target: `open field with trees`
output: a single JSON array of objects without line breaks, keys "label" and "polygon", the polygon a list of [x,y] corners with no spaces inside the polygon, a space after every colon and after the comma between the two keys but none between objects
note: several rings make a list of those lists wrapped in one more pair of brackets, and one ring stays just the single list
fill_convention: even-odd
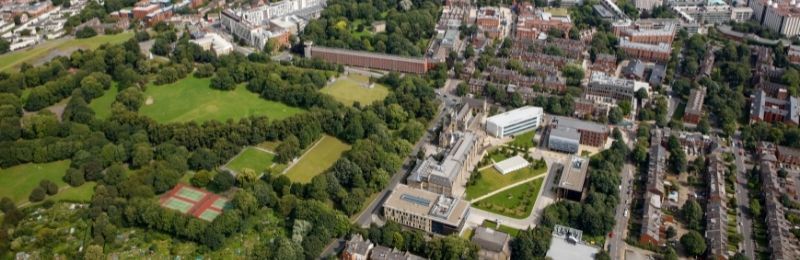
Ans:
[{"label": "open field with trees", "polygon": [[547,168],[546,163],[534,161],[531,166],[503,175],[498,172],[493,166],[482,170],[471,177],[466,190],[466,199],[473,199],[484,195],[496,190],[532,177],[544,174]]},{"label": "open field with trees", "polygon": [[520,219],[528,217],[536,201],[543,182],[545,178],[540,178],[530,182],[517,186],[491,196],[476,203],[473,206],[480,209],[506,216]]},{"label": "open field with trees", "polygon": [[152,99],[152,104],[148,105],[146,100],[139,113],[154,119],[159,122],[186,122],[193,121],[200,122],[212,120],[224,121],[228,119],[238,119],[250,116],[266,116],[273,120],[279,120],[304,111],[302,109],[288,106],[279,102],[260,99],[258,95],[250,92],[241,85],[230,91],[215,90],[209,87],[210,82],[208,78],[202,79],[191,76],[176,82],[160,86],[149,85],[144,93],[145,99]]},{"label": "open field with trees", "polygon": [[118,88],[118,84],[112,83],[112,85],[109,89],[105,91],[103,95],[93,100],[89,103],[89,107],[94,111],[97,118],[103,119],[107,118],[112,114],[111,109],[112,105],[116,98],[119,92]]},{"label": "open field with trees", "polygon": [[0,71],[9,71],[17,67],[23,63],[31,63],[37,60],[46,57],[51,51],[69,51],[77,49],[95,49],[101,45],[107,43],[112,44],[116,44],[124,42],[133,36],[133,32],[126,32],[113,35],[101,35],[90,38],[80,39],[71,39],[65,38],[47,41],[32,48],[8,53],[0,56]]},{"label": "open field with trees", "polygon": [[361,106],[368,105],[376,101],[381,101],[389,94],[389,90],[384,85],[375,83],[370,89],[370,81],[366,76],[354,74],[350,74],[350,75],[338,78],[334,83],[330,84],[322,89],[321,92],[333,96],[338,101],[346,105],[351,106],[357,101]]},{"label": "open field with trees", "polygon": [[8,197],[18,204],[23,203],[28,201],[28,197],[32,190],[39,186],[40,181],[45,180],[51,181],[60,187],[67,186],[62,179],[71,162],[67,160],[46,163],[31,163],[14,166],[0,170],[0,182],[4,188],[0,189],[0,198],[4,197]]},{"label": "open field with trees", "polygon": [[274,154],[252,147],[247,147],[242,152],[225,166],[229,169],[238,172],[242,172],[243,169],[249,169],[253,170],[258,174],[262,173],[271,167],[273,163]]},{"label": "open field with trees", "polygon": [[285,174],[292,182],[306,183],[310,182],[313,177],[323,172],[332,166],[341,156],[345,152],[350,149],[351,146],[331,136],[323,136],[321,140],[301,157]]}]

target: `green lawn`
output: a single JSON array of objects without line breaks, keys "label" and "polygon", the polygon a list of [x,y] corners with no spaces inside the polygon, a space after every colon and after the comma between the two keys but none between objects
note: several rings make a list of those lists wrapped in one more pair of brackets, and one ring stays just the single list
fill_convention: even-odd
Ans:
[{"label": "green lawn", "polygon": [[536,131],[535,130],[531,130],[531,131],[526,132],[515,136],[512,142],[508,144],[513,145],[519,147],[532,147],[534,146],[533,139],[535,135]]},{"label": "green lawn", "polygon": [[508,234],[513,237],[515,237],[519,234],[520,230],[516,229],[513,228],[502,224],[498,226],[496,222],[494,221],[488,220],[484,220],[481,226],[497,230]]},{"label": "green lawn", "polygon": [[487,211],[506,216],[519,219],[525,218],[529,216],[536,200],[540,189],[541,189],[544,178],[540,178],[524,184],[515,187],[499,193],[473,204],[474,207]]},{"label": "green lawn", "polygon": [[678,120],[682,120],[685,113],[686,105],[686,103],[682,102],[680,102],[677,106],[673,114],[672,119]]},{"label": "green lawn", "polygon": [[24,62],[30,63],[47,56],[50,52],[55,50],[64,51],[74,50],[75,48],[84,49],[93,49],[97,48],[101,45],[107,43],[115,44],[124,42],[133,36],[133,32],[126,32],[113,35],[99,35],[91,38],[81,39],[69,39],[65,38],[47,41],[32,48],[8,53],[0,56],[0,71],[9,71],[17,67]]},{"label": "green lawn", "polygon": [[235,120],[250,116],[266,116],[273,120],[279,120],[304,111],[303,109],[288,106],[279,102],[270,101],[260,98],[257,94],[250,92],[242,85],[238,86],[235,90],[227,91],[216,90],[209,87],[210,78],[199,79],[191,76],[171,84],[159,86],[149,85],[145,94],[146,99],[152,98],[152,104],[144,104],[139,112],[150,117],[161,123],[170,122],[179,122],[216,120],[223,121],[230,119]]},{"label": "green lawn", "polygon": [[381,84],[374,84],[373,88],[364,87],[369,85],[369,78],[365,76],[356,74],[349,74],[351,75],[341,77],[331,84],[323,88],[320,92],[333,96],[337,101],[350,106],[357,101],[362,105],[368,105],[376,101],[383,100],[389,93],[389,89],[385,86]]},{"label": "green lawn", "polygon": [[72,187],[59,191],[59,193],[53,196],[47,198],[56,201],[82,202],[89,202],[94,194],[95,182],[88,182],[78,187]]},{"label": "green lawn", "polygon": [[498,172],[494,167],[490,167],[480,171],[480,178],[476,180],[473,184],[468,186],[466,190],[466,194],[467,199],[471,199],[479,197],[501,188],[544,173],[546,171],[546,167],[535,169],[529,167],[503,175]]},{"label": "green lawn", "polygon": [[115,81],[110,88],[101,96],[92,100],[88,106],[94,111],[97,118],[103,119],[108,118],[111,114],[111,105],[115,100],[118,93],[118,87]]},{"label": "green lawn", "polygon": [[325,135],[312,149],[306,152],[300,160],[285,173],[292,182],[306,183],[310,182],[313,177],[323,172],[333,165],[341,156],[346,151],[350,149],[351,146],[333,137]]},{"label": "green lawn", "polygon": [[62,179],[71,162],[66,160],[48,163],[34,164],[31,163],[15,166],[8,168],[0,169],[0,183],[3,187],[0,191],[0,197],[8,197],[17,203],[23,203],[28,201],[27,199],[33,189],[38,186],[40,181],[46,179],[54,182],[60,187],[67,185]]},{"label": "green lawn", "polygon": [[226,167],[232,170],[240,173],[243,169],[248,168],[256,171],[256,173],[261,173],[267,170],[273,163],[274,155],[270,153],[251,147],[247,147],[235,158],[226,165]]}]

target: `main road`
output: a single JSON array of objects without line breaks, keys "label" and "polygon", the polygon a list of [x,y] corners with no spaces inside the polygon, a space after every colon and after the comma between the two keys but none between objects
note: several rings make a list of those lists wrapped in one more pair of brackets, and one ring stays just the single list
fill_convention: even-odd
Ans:
[{"label": "main road", "polygon": [[737,170],[736,175],[735,192],[735,196],[737,204],[737,217],[739,229],[741,233],[743,241],[744,253],[749,259],[755,259],[754,243],[752,235],[752,218],[748,212],[749,204],[749,197],[747,187],[745,186],[748,180],[746,175],[747,169],[743,161],[744,153],[742,145],[737,133],[736,138],[733,139],[732,150],[735,157],[735,162]]},{"label": "main road", "polygon": [[608,246],[606,249],[609,253],[612,259],[622,259],[622,254],[624,254],[625,243],[624,239],[628,224],[628,220],[630,216],[630,212],[626,213],[628,211],[631,200],[632,183],[635,169],[634,165],[626,162],[621,173],[621,182],[619,196],[619,203],[616,208],[615,218],[617,220],[612,231],[611,237],[607,239]]}]

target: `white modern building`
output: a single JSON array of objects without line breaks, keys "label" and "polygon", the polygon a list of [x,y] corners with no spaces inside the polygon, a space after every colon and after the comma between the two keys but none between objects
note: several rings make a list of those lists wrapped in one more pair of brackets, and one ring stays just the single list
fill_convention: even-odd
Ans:
[{"label": "white modern building", "polygon": [[494,164],[494,168],[503,175],[522,169],[530,165],[530,163],[519,155],[518,155]]},{"label": "white modern building", "polygon": [[219,35],[215,33],[207,33],[201,38],[194,40],[190,41],[200,46],[205,50],[211,50],[217,55],[224,55],[230,53],[233,49],[233,45],[229,42]]},{"label": "white modern building", "polygon": [[544,114],[543,109],[540,107],[526,106],[499,114],[488,118],[486,122],[486,129],[487,133],[496,137],[503,137],[512,135],[518,133],[537,128],[541,125]]},{"label": "white modern building", "polygon": [[800,4],[795,0],[780,0],[776,1],[770,0],[748,0],[748,5],[753,11],[753,18],[760,24],[782,35],[789,37],[800,35]]}]

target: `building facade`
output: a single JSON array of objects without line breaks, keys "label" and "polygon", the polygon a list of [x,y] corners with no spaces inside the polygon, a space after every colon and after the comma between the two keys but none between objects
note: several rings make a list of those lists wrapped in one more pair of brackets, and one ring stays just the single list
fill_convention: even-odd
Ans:
[{"label": "building facade", "polygon": [[318,58],[331,63],[359,67],[406,73],[419,74],[424,74],[435,65],[431,63],[425,58],[414,58],[385,54],[325,47],[314,46],[306,42],[305,53],[306,58]]},{"label": "building facade", "polygon": [[465,221],[469,211],[469,203],[462,200],[427,191],[412,188],[403,184],[398,184],[392,189],[383,206],[384,217],[388,220],[393,221],[410,228],[418,229],[426,232],[444,235],[459,233],[463,227]]},{"label": "building facade", "polygon": [[486,129],[487,133],[496,137],[504,137],[523,132],[537,128],[541,125],[544,114],[543,109],[539,107],[526,106],[487,118]]}]

